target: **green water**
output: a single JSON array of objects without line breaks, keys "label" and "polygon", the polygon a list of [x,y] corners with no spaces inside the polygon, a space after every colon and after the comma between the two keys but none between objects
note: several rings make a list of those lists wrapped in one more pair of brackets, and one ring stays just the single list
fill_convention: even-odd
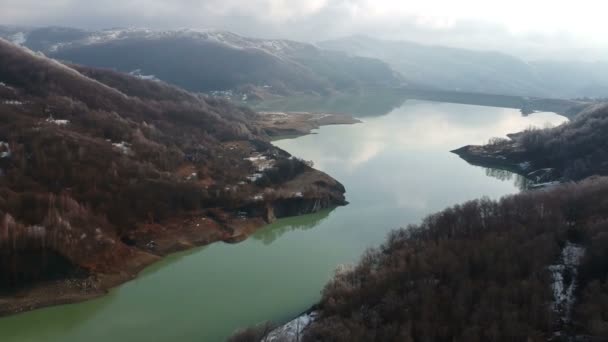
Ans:
[{"label": "green water", "polygon": [[268,320],[281,321],[291,318],[318,300],[321,290],[337,265],[355,262],[366,248],[381,243],[389,230],[418,222],[424,216],[454,204],[483,196],[498,198],[518,191],[516,178],[469,165],[448,151],[466,144],[482,143],[495,136],[500,136],[529,127],[562,123],[565,119],[553,114],[543,113],[524,118],[516,110],[429,102],[409,101],[386,115],[363,119],[364,124],[324,127],[316,134],[274,143],[297,156],[314,161],[316,167],[331,174],[345,185],[351,205],[312,215],[282,220],[262,230],[245,242],[235,245],[220,243],[172,256],[149,268],[137,279],[122,286],[103,298],[83,303],[45,309],[6,318],[0,320],[0,342],[49,341],[53,342],[100,341],[222,341],[237,328]]}]

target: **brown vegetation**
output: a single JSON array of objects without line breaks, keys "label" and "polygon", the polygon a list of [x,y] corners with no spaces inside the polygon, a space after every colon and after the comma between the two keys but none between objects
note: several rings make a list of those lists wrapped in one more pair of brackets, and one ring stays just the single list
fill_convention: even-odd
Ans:
[{"label": "brown vegetation", "polygon": [[605,133],[608,129],[608,108],[606,104],[590,106],[569,123],[552,129],[530,129],[516,136],[514,142],[523,148],[525,156],[541,167],[552,167],[558,169],[566,179],[579,180],[594,175],[608,175],[608,137]]},{"label": "brown vegetation", "polygon": [[[576,184],[568,184],[549,191],[528,192],[505,198],[497,202],[484,199],[465,203],[429,217],[419,225],[392,232],[384,245],[367,253],[352,271],[340,273],[326,286],[321,303],[321,316],[306,331],[305,341],[543,341],[552,338],[560,340],[554,333],[560,331],[562,337],[575,336],[608,340],[608,257],[608,178],[595,178]],[[575,243],[584,247],[586,251],[576,279],[565,279],[577,283],[572,321],[560,320],[562,313],[553,310],[552,277],[547,267],[558,262],[561,250],[568,243]]]},{"label": "brown vegetation", "polygon": [[[263,224],[262,218],[273,218],[266,213],[292,197],[296,190],[305,193],[308,201],[319,201],[325,206],[344,204],[343,187],[334,180],[271,145],[256,120],[257,114],[248,109],[236,107],[224,101],[204,98],[160,82],[147,81],[110,71],[66,66],[0,40],[0,79],[10,91],[0,93],[0,271],[0,290],[23,291],[41,284],[72,277],[90,277],[94,283],[100,274],[127,273],[125,280],[141,268],[142,262],[129,263],[129,259],[156,260],[150,257],[138,257],[143,253],[165,254],[178,249],[230,238],[241,228],[246,230]],[[194,218],[209,217],[210,223],[197,230],[177,224]],[[247,158],[260,154],[271,161],[271,167],[261,171]],[[300,178],[309,179],[310,175],[328,186],[302,181],[294,190],[290,184]],[[262,173],[263,185],[247,179],[255,172]],[[182,236],[186,242],[177,247],[171,236]],[[236,214],[246,209],[252,216],[240,217]],[[31,269],[33,264],[44,265],[39,270]],[[0,314],[10,309],[7,304],[0,309]],[[255,199],[260,192],[272,194]]]},{"label": "brown vegetation", "polygon": [[[542,129],[531,128],[522,132],[510,135],[511,140],[495,139],[485,146],[467,146],[454,151],[467,161],[478,165],[502,168],[529,176],[533,180],[539,179],[543,182],[559,180],[580,180],[593,175],[608,175],[608,137],[605,133],[608,129],[608,104],[596,104],[588,107],[573,118],[570,122],[554,128]],[[525,162],[528,166],[524,168],[519,166]]]}]

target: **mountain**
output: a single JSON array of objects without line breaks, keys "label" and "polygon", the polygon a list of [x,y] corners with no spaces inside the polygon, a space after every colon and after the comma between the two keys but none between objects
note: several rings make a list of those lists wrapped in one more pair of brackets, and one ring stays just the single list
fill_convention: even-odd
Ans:
[{"label": "mountain", "polygon": [[353,55],[362,56],[384,60],[395,69],[413,81],[433,88],[458,91],[490,93],[512,95],[546,96],[542,86],[542,80],[535,75],[533,68],[524,62],[508,55],[496,52],[485,52],[419,44],[406,41],[387,41],[360,36],[351,37],[317,43],[320,47],[337,51],[343,51]]},{"label": "mountain", "polygon": [[313,169],[310,165],[271,145],[257,114],[248,109],[235,106],[226,101],[193,94],[162,82],[147,80],[113,71],[63,64],[0,39],[0,315],[55,304],[77,301],[101,295],[108,289],[132,278],[139,270],[171,252],[220,240],[237,241],[274,218],[312,212],[345,203],[343,186],[327,175]]},{"label": "mountain", "polygon": [[417,90],[430,90],[556,98],[606,97],[608,93],[608,62],[569,62],[545,60],[527,61],[499,52],[471,50],[422,44],[405,41],[390,41],[361,36],[356,36],[310,44],[286,40],[259,39],[244,37],[226,31],[185,29],[164,31],[138,28],[91,31],[71,28],[53,27],[34,28],[0,26],[0,36],[56,59],[79,64],[113,69],[147,79],[159,79],[196,92],[204,92],[239,100],[273,99],[273,95],[319,96],[346,94],[366,94],[381,89],[405,87]]},{"label": "mountain", "polygon": [[608,62],[592,62],[572,61],[566,62],[562,61],[540,60],[529,62],[539,76],[547,86],[554,90],[554,93],[566,97],[574,98],[579,97],[608,98]]},{"label": "mountain", "polygon": [[353,36],[336,40],[320,42],[316,44],[325,49],[345,52],[351,55],[380,59],[386,62],[397,71],[406,76],[409,81],[436,89],[480,93],[545,97],[569,98],[578,97],[605,97],[608,93],[608,63],[561,62],[539,61],[528,62],[506,54],[492,51],[482,51],[421,44],[412,42],[380,40],[364,36]]},{"label": "mountain", "polygon": [[368,58],[352,57],[340,52],[326,51],[309,44],[285,40],[266,40],[242,37],[230,32],[207,30],[190,30],[162,31],[143,29],[115,29],[99,31],[89,31],[61,28],[45,28],[29,30],[16,29],[0,31],[4,37],[55,58],[84,65],[114,69],[125,72],[133,72],[139,75],[149,75],[192,91],[203,92],[235,90],[252,95],[260,96],[266,93],[281,94],[301,93],[326,95],[338,92],[357,92],[367,88],[400,86],[403,82],[401,77],[381,61]]}]

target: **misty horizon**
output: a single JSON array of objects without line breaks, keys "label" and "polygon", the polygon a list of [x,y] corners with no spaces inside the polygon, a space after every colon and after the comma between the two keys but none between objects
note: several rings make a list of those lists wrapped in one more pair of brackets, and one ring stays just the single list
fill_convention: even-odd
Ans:
[{"label": "misty horizon", "polygon": [[169,3],[162,1],[116,1],[108,0],[91,4],[79,1],[48,1],[43,4],[32,1],[2,0],[0,6],[7,9],[0,16],[0,25],[37,27],[54,26],[79,28],[89,30],[132,27],[158,30],[195,29],[211,29],[229,31],[247,37],[296,40],[312,43],[357,35],[362,35],[387,40],[402,40],[425,44],[480,50],[499,51],[529,60],[541,59],[605,61],[608,50],[608,39],[602,34],[601,17],[605,5],[587,1],[576,3],[539,1],[531,4],[519,1],[503,4],[494,2],[490,4],[473,0],[461,2],[457,5],[439,0],[426,3],[401,3],[389,1],[372,2],[364,0],[337,1],[329,0],[287,2],[274,0],[263,0],[244,2],[235,0],[220,2],[215,0],[195,1],[182,0]]}]

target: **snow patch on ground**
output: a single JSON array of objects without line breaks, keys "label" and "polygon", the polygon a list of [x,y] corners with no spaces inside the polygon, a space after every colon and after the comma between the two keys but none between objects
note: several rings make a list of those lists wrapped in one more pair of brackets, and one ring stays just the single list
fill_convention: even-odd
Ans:
[{"label": "snow patch on ground", "polygon": [[538,183],[543,182],[545,182],[552,177],[554,173],[554,169],[552,168],[545,168],[536,170],[529,172],[526,177]]},{"label": "snow patch on ground", "polygon": [[58,43],[49,47],[48,51],[51,52],[56,52],[61,48],[65,46],[70,45],[70,43]]},{"label": "snow patch on ground", "polygon": [[9,158],[11,155],[11,151],[8,142],[0,141],[0,159],[5,158]]},{"label": "snow patch on ground", "polygon": [[27,232],[27,236],[34,237],[40,237],[38,238],[44,237],[47,233],[46,227],[38,225],[32,225],[34,226],[29,226],[26,228]]},{"label": "snow patch on ground", "polygon": [[302,315],[291,321],[275,329],[268,334],[261,342],[295,342],[300,341],[303,330],[311,324],[315,320],[319,313],[313,311],[313,312]]},{"label": "snow patch on ground", "polygon": [[14,100],[7,100],[2,102],[4,103],[2,104],[18,106],[21,106],[25,103],[20,101]]},{"label": "snow patch on ground", "polygon": [[217,91],[212,91],[210,92],[211,96],[216,97],[222,98],[230,100],[234,95],[233,91],[231,90],[223,90],[225,91],[219,90],[215,90]]},{"label": "snow patch on ground", "polygon": [[54,119],[52,116],[48,118],[47,117],[46,122],[60,126],[65,126],[69,124],[70,123],[69,120]]},{"label": "snow patch on ground", "polygon": [[119,143],[112,143],[112,145],[113,147],[121,152],[126,155],[130,154],[131,152],[130,144],[126,142],[123,141]]},{"label": "snow patch on ground", "polygon": [[248,180],[251,182],[255,182],[263,177],[263,174],[259,173],[254,173],[254,174],[247,177],[247,181]]},{"label": "snow patch on ground", "polygon": [[18,32],[16,33],[10,37],[11,42],[17,45],[22,45],[26,43],[27,39],[26,34],[23,32]]},{"label": "snow patch on ground", "polygon": [[191,39],[197,41],[219,44],[234,49],[242,50],[245,49],[257,49],[281,58],[292,51],[303,48],[304,44],[292,42],[284,40],[266,40],[243,37],[230,32],[212,29],[189,29],[167,30],[155,30],[143,28],[125,28],[121,29],[112,29],[93,32],[85,38],[70,42],[57,44],[49,49],[53,52],[65,47],[76,45],[93,45],[128,39],[140,39],[155,40],[171,38]]},{"label": "snow patch on ground", "polygon": [[251,162],[255,167],[257,172],[247,177],[250,182],[255,182],[263,177],[263,172],[275,166],[275,160],[269,158],[259,153],[255,153],[250,157],[243,159]]},{"label": "snow patch on ground", "polygon": [[572,307],[575,300],[574,294],[576,287],[576,280],[578,272],[578,267],[582,258],[585,253],[585,249],[581,246],[568,242],[562,251],[560,258],[559,263],[554,265],[549,266],[549,270],[552,274],[553,281],[551,285],[554,297],[553,308],[555,312],[560,314],[561,321],[565,323],[569,321]]},{"label": "snow patch on ground", "polygon": [[137,69],[130,72],[128,73],[131,75],[138,78],[143,80],[160,81],[155,75],[144,75],[141,70],[142,69]]},{"label": "snow patch on ground", "polygon": [[561,183],[560,181],[550,181],[552,182],[547,182],[535,184],[530,185],[529,188],[532,189],[542,189],[552,187],[558,185],[562,184]]},{"label": "snow patch on ground", "polygon": [[527,170],[531,167],[531,163],[529,162],[523,162],[519,164],[519,166],[522,170],[526,171]]},{"label": "snow patch on ground", "polygon": [[273,167],[274,165],[274,160],[270,159],[269,159],[265,156],[259,153],[254,153],[251,157],[243,159],[249,161],[256,167],[257,171],[262,172]]}]

